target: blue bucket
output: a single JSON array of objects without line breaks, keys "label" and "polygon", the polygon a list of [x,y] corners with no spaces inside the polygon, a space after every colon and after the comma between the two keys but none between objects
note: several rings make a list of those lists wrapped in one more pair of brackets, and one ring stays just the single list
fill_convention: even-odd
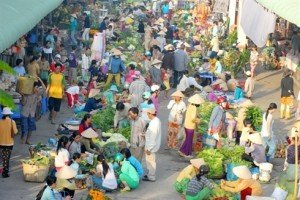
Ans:
[{"label": "blue bucket", "polygon": [[239,178],[233,173],[233,168],[239,165],[231,163],[227,163],[226,166],[226,180],[229,181],[235,181]]}]

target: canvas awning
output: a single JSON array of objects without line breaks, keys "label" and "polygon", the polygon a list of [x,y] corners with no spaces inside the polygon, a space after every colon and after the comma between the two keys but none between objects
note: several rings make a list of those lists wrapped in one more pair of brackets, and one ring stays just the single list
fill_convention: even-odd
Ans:
[{"label": "canvas awning", "polygon": [[299,28],[300,26],[300,1],[298,0],[256,0],[257,2],[270,11],[292,23],[296,24]]},{"label": "canvas awning", "polygon": [[9,47],[15,42],[23,35],[29,31],[42,19],[49,13],[60,5],[64,0],[0,0],[0,53],[4,51],[5,49]]}]

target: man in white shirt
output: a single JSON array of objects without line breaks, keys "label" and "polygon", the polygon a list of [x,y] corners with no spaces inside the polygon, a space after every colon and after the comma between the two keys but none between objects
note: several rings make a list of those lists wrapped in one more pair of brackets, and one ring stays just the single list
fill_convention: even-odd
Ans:
[{"label": "man in white shirt", "polygon": [[156,117],[156,113],[155,109],[152,108],[147,111],[148,118],[151,120],[145,133],[145,153],[146,163],[148,171],[148,174],[143,177],[144,182],[145,181],[152,181],[152,182],[156,181],[156,153],[159,149],[161,144],[161,123],[160,119]]}]

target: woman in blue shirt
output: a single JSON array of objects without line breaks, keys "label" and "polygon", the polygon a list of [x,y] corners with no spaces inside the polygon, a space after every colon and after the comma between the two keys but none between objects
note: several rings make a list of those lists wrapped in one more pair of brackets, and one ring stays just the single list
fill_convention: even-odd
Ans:
[{"label": "woman in blue shirt", "polygon": [[236,100],[236,101],[241,99],[244,98],[244,92],[242,88],[240,87],[238,83],[236,83],[236,86],[234,92],[234,100]]},{"label": "woman in blue shirt", "polygon": [[133,156],[131,154],[130,150],[127,148],[123,148],[120,153],[123,154],[127,161],[129,161],[131,165],[135,168],[140,178],[142,178],[144,174],[144,171],[141,163]]},{"label": "woman in blue shirt", "polygon": [[64,200],[71,199],[71,197],[70,196],[66,196],[64,199],[62,196],[59,192],[54,189],[56,187],[56,183],[57,179],[56,177],[48,176],[46,179],[47,186],[46,186],[43,188],[44,190],[41,197],[41,200]]}]

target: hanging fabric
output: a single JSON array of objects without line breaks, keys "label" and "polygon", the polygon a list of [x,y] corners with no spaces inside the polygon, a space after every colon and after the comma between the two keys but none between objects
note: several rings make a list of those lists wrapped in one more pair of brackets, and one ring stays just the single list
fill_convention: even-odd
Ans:
[{"label": "hanging fabric", "polygon": [[266,10],[254,0],[244,0],[242,8],[241,25],[246,35],[259,47],[263,47],[266,43],[269,34],[274,32],[276,23],[276,15]]}]

